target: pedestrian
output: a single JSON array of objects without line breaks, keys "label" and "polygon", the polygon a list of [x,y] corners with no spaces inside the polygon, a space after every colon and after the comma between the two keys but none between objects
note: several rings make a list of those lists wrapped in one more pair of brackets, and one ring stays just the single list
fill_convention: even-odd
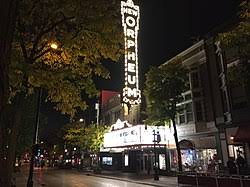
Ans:
[{"label": "pedestrian", "polygon": [[241,175],[244,173],[245,165],[246,167],[245,160],[243,157],[243,155],[242,157],[240,153],[239,152],[236,160],[238,167],[240,176]]},{"label": "pedestrian", "polygon": [[227,165],[229,172],[229,174],[236,174],[237,172],[237,168],[235,163],[233,157],[229,157],[229,160],[227,161]]}]

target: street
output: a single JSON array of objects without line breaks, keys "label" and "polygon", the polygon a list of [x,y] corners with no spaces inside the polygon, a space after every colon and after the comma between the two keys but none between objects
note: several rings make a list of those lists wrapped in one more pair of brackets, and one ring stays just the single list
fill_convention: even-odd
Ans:
[{"label": "street", "polygon": [[[35,168],[33,182],[34,180],[34,187],[46,186],[47,187],[133,187],[152,186],[149,184],[140,184],[134,180],[130,182],[127,180],[112,179],[105,177],[95,176],[89,173],[83,172],[79,172],[75,170],[62,170],[47,168]],[[27,178],[28,174],[28,167],[23,167],[20,172],[19,171],[16,175],[16,187],[26,187]]]}]

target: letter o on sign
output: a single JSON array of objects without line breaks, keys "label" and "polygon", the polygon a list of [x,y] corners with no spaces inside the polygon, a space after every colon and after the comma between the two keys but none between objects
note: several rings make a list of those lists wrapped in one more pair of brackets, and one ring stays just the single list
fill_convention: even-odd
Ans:
[{"label": "letter o on sign", "polygon": [[133,17],[129,16],[126,18],[126,24],[131,27],[134,27],[136,23],[135,19]]}]

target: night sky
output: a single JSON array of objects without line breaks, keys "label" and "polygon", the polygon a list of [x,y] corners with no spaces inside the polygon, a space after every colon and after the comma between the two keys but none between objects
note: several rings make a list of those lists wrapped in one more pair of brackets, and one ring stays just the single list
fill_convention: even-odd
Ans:
[{"label": "night sky", "polygon": [[[135,4],[139,4],[140,8],[140,26],[138,43],[139,53],[139,70],[141,90],[143,89],[144,81],[144,75],[148,70],[150,66],[160,65],[169,59],[190,46],[199,38],[201,38],[207,33],[224,22],[228,22],[235,16],[238,9],[238,4],[239,0],[134,0]],[[121,91],[123,87],[124,72],[123,71],[123,63],[116,63],[104,62],[105,66],[110,69],[112,78],[108,81],[99,81],[98,89],[110,89],[116,91]],[[48,114],[48,120],[50,128],[57,128],[67,121],[65,117],[62,116],[58,113],[52,112],[51,106],[49,105],[43,107],[43,111]]]}]

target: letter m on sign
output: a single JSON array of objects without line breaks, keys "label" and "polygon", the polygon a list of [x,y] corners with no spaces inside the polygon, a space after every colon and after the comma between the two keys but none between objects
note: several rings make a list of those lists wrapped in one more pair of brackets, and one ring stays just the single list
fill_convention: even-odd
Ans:
[{"label": "letter m on sign", "polygon": [[137,104],[141,103],[141,95],[140,90],[139,90],[136,88],[131,88],[127,87],[123,89],[123,100],[125,103],[134,104],[132,105]]},{"label": "letter m on sign", "polygon": [[132,88],[128,88],[127,93],[128,97],[132,97],[132,95],[135,99],[137,96],[137,89],[136,88],[130,89]]}]

